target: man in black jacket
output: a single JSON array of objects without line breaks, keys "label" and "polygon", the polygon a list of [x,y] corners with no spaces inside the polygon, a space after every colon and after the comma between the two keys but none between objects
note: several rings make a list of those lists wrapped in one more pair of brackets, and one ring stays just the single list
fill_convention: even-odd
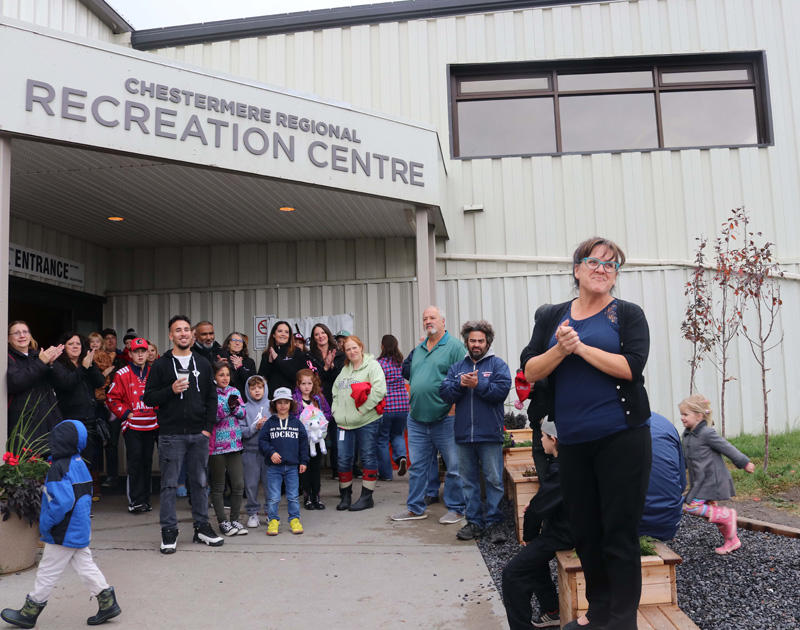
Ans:
[{"label": "man in black jacket", "polygon": [[555,423],[545,421],[542,425],[542,445],[546,453],[554,456],[544,479],[540,479],[540,488],[531,500],[524,514],[523,529],[523,548],[505,567],[502,574],[503,599],[511,630],[530,629],[532,615],[531,596],[535,595],[539,603],[541,614],[532,625],[537,628],[560,627],[559,608],[557,590],[552,580],[549,563],[555,557],[556,551],[572,549],[574,545],[564,509],[558,470],[558,447]]},{"label": "man in black jacket", "polygon": [[202,357],[191,352],[193,342],[190,322],[187,316],[177,315],[169,320],[169,337],[174,347],[153,363],[142,400],[150,407],[156,407],[159,426],[159,458],[161,473],[160,512],[161,536],[161,553],[170,554],[176,551],[178,533],[176,507],[176,497],[179,469],[185,455],[187,470],[187,480],[191,489],[194,526],[194,542],[201,542],[211,546],[221,546],[224,541],[212,528],[208,520],[208,501],[205,487],[207,483],[206,471],[209,453],[209,439],[216,420],[217,395],[210,363]]},{"label": "man in black jacket", "polygon": [[197,355],[203,357],[212,365],[218,361],[223,354],[222,349],[219,343],[215,341],[215,333],[213,325],[210,321],[205,320],[198,323],[194,329],[194,337],[195,341],[190,350]]}]

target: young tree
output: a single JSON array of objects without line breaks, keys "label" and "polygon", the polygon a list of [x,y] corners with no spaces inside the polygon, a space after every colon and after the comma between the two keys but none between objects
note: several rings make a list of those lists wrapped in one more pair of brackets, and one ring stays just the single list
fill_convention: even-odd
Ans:
[{"label": "young tree", "polygon": [[[743,255],[740,261],[741,278],[740,289],[745,301],[752,307],[756,325],[755,329],[749,328],[742,322],[743,334],[748,342],[753,355],[761,370],[761,378],[764,414],[764,436],[765,440],[763,470],[767,470],[769,455],[769,426],[767,377],[766,354],[781,344],[784,336],[782,331],[775,330],[782,302],[780,292],[779,280],[784,274],[772,251],[773,244],[768,242],[760,245],[754,240],[762,236],[761,232],[747,232]],[[770,341],[774,334],[780,336],[774,341]]]},{"label": "young tree", "polygon": [[718,315],[714,317],[716,357],[716,365],[721,374],[720,424],[722,436],[726,437],[725,395],[727,383],[735,378],[728,373],[729,345],[737,336],[741,322],[744,305],[742,298],[743,294],[738,289],[740,278],[739,268],[743,254],[740,248],[736,247],[736,235],[740,233],[742,224],[746,226],[747,216],[743,208],[733,209],[731,217],[722,224],[721,235],[715,239],[715,265],[717,270],[713,280],[720,290],[719,307],[715,310]]},{"label": "young tree", "polygon": [[699,241],[696,252],[694,269],[690,281],[686,283],[685,294],[689,299],[686,308],[686,316],[681,325],[682,336],[692,343],[692,354],[688,362],[690,366],[690,388],[689,395],[694,394],[695,384],[695,378],[701,362],[714,347],[716,339],[712,306],[713,305],[711,288],[708,284],[704,250],[707,245],[707,238],[703,236],[695,240]]}]

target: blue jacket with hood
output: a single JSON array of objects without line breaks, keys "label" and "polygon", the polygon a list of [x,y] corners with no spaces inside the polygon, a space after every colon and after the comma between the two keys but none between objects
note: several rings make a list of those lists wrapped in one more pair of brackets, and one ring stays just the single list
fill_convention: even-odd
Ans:
[{"label": "blue jacket with hood", "polygon": [[83,423],[75,420],[65,420],[54,427],[50,434],[50,450],[52,458],[52,464],[44,485],[39,527],[41,538],[45,543],[56,544],[72,548],[84,548],[90,544],[91,532],[90,516],[92,492],[92,481],[90,472],[81,458],[80,453],[87,445],[87,430]]},{"label": "blue jacket with hood", "polygon": [[[491,346],[485,355],[476,364],[469,355],[449,368],[447,376],[440,385],[439,392],[444,402],[456,405],[454,428],[456,443],[487,442],[495,442],[502,443],[504,426],[504,402],[512,386],[510,370],[507,364],[493,353]],[[477,370],[478,383],[475,388],[461,387],[461,376]]]}]

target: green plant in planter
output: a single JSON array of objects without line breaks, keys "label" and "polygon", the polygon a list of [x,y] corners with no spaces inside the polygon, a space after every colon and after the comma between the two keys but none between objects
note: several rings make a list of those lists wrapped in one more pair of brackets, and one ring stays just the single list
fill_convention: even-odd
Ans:
[{"label": "green plant in planter", "polygon": [[513,437],[513,431],[504,431],[503,449],[522,447],[531,447],[533,442],[530,440],[516,441]]},{"label": "green plant in planter", "polygon": [[14,512],[19,518],[26,518],[31,526],[38,523],[41,507],[42,488],[50,467],[49,463],[38,454],[46,443],[46,438],[28,440],[23,436],[31,434],[27,430],[32,421],[32,412],[27,413],[24,409],[20,419],[12,431],[7,442],[7,452],[2,456],[3,463],[0,467],[0,513],[3,521],[8,520]]},{"label": "green plant in planter", "polygon": [[[640,554],[642,557],[649,556],[657,556],[658,554],[654,544],[659,541],[649,536],[645,535],[639,537],[640,549]],[[573,551],[573,558],[578,558],[577,552]]]}]

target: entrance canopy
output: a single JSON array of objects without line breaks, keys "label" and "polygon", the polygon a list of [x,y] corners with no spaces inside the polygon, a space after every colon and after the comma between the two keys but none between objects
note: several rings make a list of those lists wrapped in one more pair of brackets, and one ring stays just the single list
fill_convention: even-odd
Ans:
[{"label": "entrance canopy", "polygon": [[[0,130],[13,136],[11,213],[93,242],[115,242],[116,246],[141,246],[142,230],[147,230],[149,245],[283,240],[415,236],[416,209],[427,208],[437,236],[447,235],[439,206],[442,161],[437,131],[413,122],[210,71],[117,46],[80,38],[5,18],[0,21],[0,56],[21,61],[0,67]],[[125,230],[105,220],[111,214],[125,218]],[[181,226],[181,230],[158,229],[173,222]],[[280,207],[296,208],[294,213],[279,212]]]}]

